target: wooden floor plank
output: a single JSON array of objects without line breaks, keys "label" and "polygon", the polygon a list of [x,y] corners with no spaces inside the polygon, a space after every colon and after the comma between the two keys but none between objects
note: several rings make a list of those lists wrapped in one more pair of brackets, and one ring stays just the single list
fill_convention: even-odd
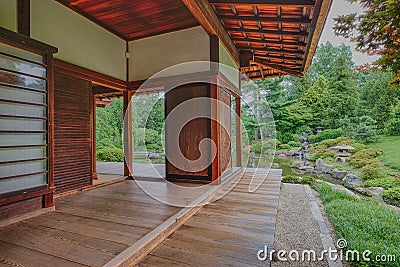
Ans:
[{"label": "wooden floor plank", "polygon": [[[143,259],[139,266],[148,266],[152,263],[159,262],[162,258],[193,266],[265,266],[266,262],[257,261],[257,252],[266,245],[272,247],[274,239],[275,227],[280,188],[280,175],[275,174],[265,180],[257,191],[250,193],[248,188],[254,173],[245,173],[243,178],[239,182],[230,192],[221,199],[205,206],[198,213],[192,217],[173,234],[157,247],[153,252]],[[268,172],[256,173],[254,175],[264,175]]]},{"label": "wooden floor plank", "polygon": [[31,266],[54,267],[54,266],[61,267],[81,267],[87,265],[82,265],[75,262],[70,261],[56,257],[30,249],[10,243],[2,241],[4,242],[0,242],[0,266]]}]

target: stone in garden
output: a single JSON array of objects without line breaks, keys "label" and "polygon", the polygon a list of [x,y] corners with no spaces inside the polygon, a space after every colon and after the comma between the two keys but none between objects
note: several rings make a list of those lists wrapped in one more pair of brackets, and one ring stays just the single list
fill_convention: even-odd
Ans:
[{"label": "stone in garden", "polygon": [[347,174],[343,180],[344,184],[344,186],[348,188],[352,188],[361,187],[362,185],[362,180],[358,177],[354,175],[350,174]]},{"label": "stone in garden", "polygon": [[343,171],[335,169],[332,172],[332,177],[336,179],[340,179],[340,180],[346,177],[347,173],[347,171]]},{"label": "stone in garden", "polygon": [[366,187],[368,188],[364,188],[368,191],[369,195],[378,200],[381,202],[384,202],[382,197],[381,195],[384,190],[384,188],[380,187]]},{"label": "stone in garden", "polygon": [[292,161],[291,167],[294,168],[299,168],[304,166],[304,162],[302,161],[294,161],[293,163]]},{"label": "stone in garden", "polygon": [[300,170],[305,171],[309,173],[313,172],[314,171],[314,167],[310,166],[303,166],[299,168]]}]

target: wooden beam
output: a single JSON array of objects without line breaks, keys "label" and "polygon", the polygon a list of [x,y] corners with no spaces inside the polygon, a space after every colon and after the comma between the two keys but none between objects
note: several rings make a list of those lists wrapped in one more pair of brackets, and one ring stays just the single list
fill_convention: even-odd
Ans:
[{"label": "wooden beam", "polygon": [[215,13],[212,7],[207,0],[199,0],[195,1],[191,0],[181,0],[193,15],[204,29],[209,35],[216,35],[236,63],[239,65],[239,54],[237,49],[234,43],[231,39],[230,36]]},{"label": "wooden beam", "polygon": [[62,73],[76,77],[84,80],[89,81],[96,85],[99,85],[111,88],[116,90],[123,91],[127,89],[127,82],[116,78],[87,69],[58,59],[54,59],[54,66],[56,66],[58,71]]},{"label": "wooden beam", "polygon": [[212,64],[210,69],[211,71],[211,73],[217,73],[219,70],[218,66],[219,62],[219,40],[218,36],[214,35],[211,35],[210,38],[210,61],[211,63],[215,63],[217,64]]},{"label": "wooden beam", "polygon": [[270,5],[277,6],[275,5],[283,6],[281,5],[300,6],[313,6],[315,5],[315,1],[311,0],[209,0],[209,3],[213,5]]},{"label": "wooden beam", "polygon": [[305,60],[302,67],[303,71],[307,71],[310,65],[315,51],[319,41],[320,36],[325,24],[330,8],[332,4],[333,0],[319,0],[314,8],[312,21],[310,27],[310,37],[308,41],[307,40],[308,45],[306,48]]},{"label": "wooden beam", "polygon": [[125,158],[124,163],[124,176],[128,176],[126,177],[131,178],[133,177],[132,160],[132,107],[130,104],[132,98],[133,92],[131,91],[124,91],[123,96],[123,105],[124,127],[123,132],[124,130],[123,141]]},{"label": "wooden beam", "polygon": [[311,19],[307,18],[294,18],[274,17],[263,17],[247,16],[227,15],[218,15],[218,18],[225,20],[249,21],[253,21],[258,22],[256,21],[265,22],[277,22],[296,23],[303,24],[307,23],[311,23]]},{"label": "wooden beam", "polygon": [[30,0],[18,0],[17,2],[18,20],[18,33],[26,36],[30,37]]},{"label": "wooden beam", "polygon": [[93,180],[98,180],[97,171],[97,166],[96,147],[96,100],[96,96],[93,92],[95,88],[93,86],[92,88],[91,98],[92,104],[91,102],[92,108],[91,106],[92,124],[92,137],[91,135],[92,141],[92,183],[93,185]]},{"label": "wooden beam", "polygon": [[246,38],[232,38],[233,41],[238,42],[258,43],[263,44],[267,44],[265,45],[272,44],[277,44],[299,46],[305,47],[307,44],[303,42],[284,41],[274,40],[267,39],[267,40],[252,39]]},{"label": "wooden beam", "polygon": [[262,59],[255,57],[253,61],[254,63],[270,68],[279,72],[291,75],[297,77],[301,77],[303,76],[301,72],[297,72],[290,70],[278,65],[274,64]]},{"label": "wooden beam", "polygon": [[308,36],[309,34],[308,32],[300,31],[296,32],[286,31],[264,30],[256,29],[238,28],[227,28],[225,29],[229,32],[237,32],[250,33],[269,34],[283,35],[298,36]]},{"label": "wooden beam", "polygon": [[284,53],[300,55],[304,55],[305,53],[304,51],[300,50],[295,50],[279,49],[260,47],[242,46],[238,46],[238,48],[242,51],[263,51],[277,53]]}]

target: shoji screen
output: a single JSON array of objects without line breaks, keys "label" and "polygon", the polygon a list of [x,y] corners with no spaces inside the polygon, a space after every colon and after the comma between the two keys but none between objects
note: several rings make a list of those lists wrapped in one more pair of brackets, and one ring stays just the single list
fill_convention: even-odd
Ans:
[{"label": "shoji screen", "polygon": [[26,51],[6,44],[0,43],[0,195],[4,194],[39,187],[47,184],[48,167],[47,166],[48,153],[47,145],[48,141],[47,130],[48,121],[47,100],[47,77],[45,61],[43,56]]}]

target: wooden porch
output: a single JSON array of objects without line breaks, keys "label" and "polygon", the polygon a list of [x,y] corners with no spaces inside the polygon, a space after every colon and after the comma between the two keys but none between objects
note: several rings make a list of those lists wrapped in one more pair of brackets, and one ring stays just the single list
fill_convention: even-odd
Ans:
[{"label": "wooden porch", "polygon": [[[169,206],[150,197],[139,188],[135,181],[130,180],[56,199],[56,211],[17,223],[0,229],[0,264],[6,266],[102,266],[106,264],[113,266],[129,265],[137,263],[145,257],[139,264],[145,266],[153,266],[161,264],[198,265],[214,266],[224,264],[229,264],[237,266],[266,264],[257,260],[256,252],[265,245],[272,246],[274,237],[275,223],[280,186],[281,174],[280,170],[272,170],[260,188],[254,193],[248,193],[248,185],[255,169],[246,172],[234,189],[221,199],[201,208],[181,208]],[[154,187],[167,194],[165,180],[161,179],[149,181]],[[254,175],[266,175],[266,170],[258,169]],[[174,230],[171,237],[162,242]],[[146,257],[153,247],[157,247]],[[173,193],[169,197],[177,197]],[[186,220],[185,224],[176,230]]]}]

